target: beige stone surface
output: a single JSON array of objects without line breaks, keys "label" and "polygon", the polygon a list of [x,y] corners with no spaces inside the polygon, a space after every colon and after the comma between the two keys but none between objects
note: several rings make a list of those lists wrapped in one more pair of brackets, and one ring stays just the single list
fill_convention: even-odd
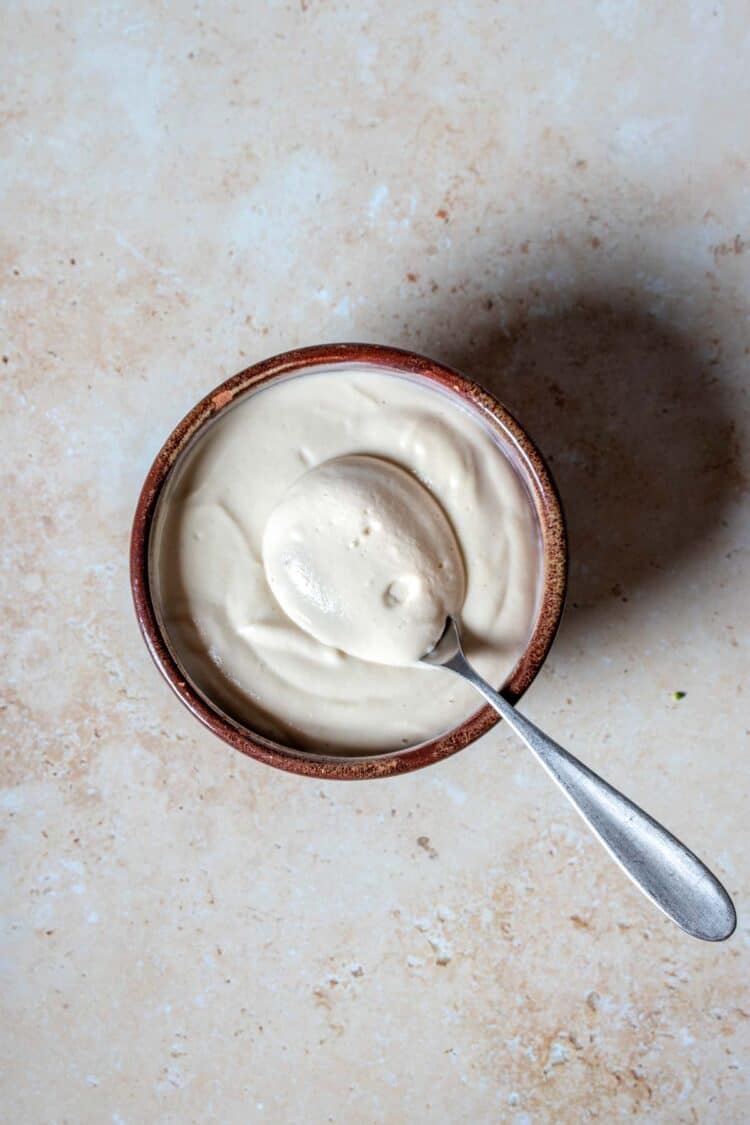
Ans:
[{"label": "beige stone surface", "polygon": [[[748,946],[748,503],[750,331],[750,44],[746,3],[336,3],[77,3],[6,3],[2,17],[2,601],[2,1120],[15,1123],[539,1123],[638,1118],[650,1122],[741,1123],[750,1117]],[[319,786],[245,761],[201,730],[162,684],[143,647],[131,611],[126,558],[130,518],[146,467],[174,422],[212,385],[250,362],[293,345],[362,338],[414,347],[454,363],[498,391],[549,454],[569,511],[573,557],[570,610],[545,670],[524,702],[528,712],[672,827],[712,864],[736,897],[741,924],[729,944],[707,947],[681,934],[634,891],[504,729],[438,767],[391,781]]]}]

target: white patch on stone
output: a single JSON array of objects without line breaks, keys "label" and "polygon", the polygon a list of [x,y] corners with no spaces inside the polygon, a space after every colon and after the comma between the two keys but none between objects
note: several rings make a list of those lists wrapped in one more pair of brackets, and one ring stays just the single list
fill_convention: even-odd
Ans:
[{"label": "white patch on stone", "polygon": [[382,208],[388,198],[390,193],[387,185],[381,184],[372,192],[367,209],[368,219],[371,225],[375,223]]}]

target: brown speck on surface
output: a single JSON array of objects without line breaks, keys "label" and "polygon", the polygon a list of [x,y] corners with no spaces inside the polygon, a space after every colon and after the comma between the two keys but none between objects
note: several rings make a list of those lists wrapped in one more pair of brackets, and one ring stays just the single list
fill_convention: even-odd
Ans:
[{"label": "brown speck on surface", "polygon": [[530,241],[526,240],[520,243],[519,248],[521,254],[526,255],[529,253]]},{"label": "brown speck on surface", "polygon": [[598,249],[602,246],[601,239],[597,236],[593,236],[590,240],[590,244],[593,249]]},{"label": "brown speck on surface", "polygon": [[577,914],[570,915],[570,920],[576,928],[581,929],[589,929],[590,925],[589,922]]},{"label": "brown speck on surface", "polygon": [[438,853],[431,844],[429,836],[419,836],[416,841],[418,846],[428,853],[430,859],[438,859]]},{"label": "brown speck on surface", "polygon": [[333,1008],[333,1003],[329,993],[323,988],[317,987],[312,990],[313,1002],[315,1006],[329,1011]]},{"label": "brown speck on surface", "polygon": [[418,282],[418,274],[410,271],[406,275],[407,280],[412,283]]},{"label": "brown speck on surface", "polygon": [[729,256],[737,256],[743,254],[748,243],[737,233],[732,240],[719,243],[713,247],[713,251],[714,261],[718,263],[718,259]]},{"label": "brown speck on surface", "polygon": [[596,1012],[599,1007],[600,998],[598,992],[592,989],[586,996],[586,1003],[590,1010]]},{"label": "brown speck on surface", "polygon": [[445,208],[441,208],[436,211],[436,216],[445,222],[449,221],[449,212]]}]

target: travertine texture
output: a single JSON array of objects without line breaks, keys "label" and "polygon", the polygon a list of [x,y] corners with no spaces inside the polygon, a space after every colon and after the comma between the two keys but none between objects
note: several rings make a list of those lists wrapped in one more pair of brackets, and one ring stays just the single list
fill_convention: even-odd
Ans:
[{"label": "travertine texture", "polygon": [[[739,1123],[749,1119],[748,710],[750,151],[747,6],[742,3],[460,3],[76,3],[8,3],[3,13],[2,440],[3,1120],[15,1123],[530,1123],[612,1121]],[[643,901],[588,836],[532,761],[502,729],[438,768],[385,782],[322,786],[247,762],[202,731],[169,693],[148,660],[131,612],[126,561],[129,523],[144,471],[172,424],[213,384],[249,362],[290,346],[333,339],[370,339],[423,349],[488,383],[522,419],[551,459],[569,512],[573,557],[570,609],[549,662],[524,704],[530,714],[651,809],[713,864],[738,901],[740,929],[726,946],[706,947],[682,935]]]}]

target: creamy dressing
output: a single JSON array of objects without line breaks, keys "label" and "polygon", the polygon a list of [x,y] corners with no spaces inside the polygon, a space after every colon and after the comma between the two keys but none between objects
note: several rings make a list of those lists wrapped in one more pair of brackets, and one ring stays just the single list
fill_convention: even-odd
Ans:
[{"label": "creamy dressing", "polygon": [[[532,632],[541,576],[540,532],[531,501],[511,461],[476,414],[442,391],[370,365],[312,371],[259,389],[222,414],[178,462],[160,501],[152,544],[152,582],[163,625],[178,662],[200,691],[234,719],[287,744],[323,753],[387,751],[424,741],[459,723],[478,709],[474,690],[449,673],[406,664],[421,655],[442,618],[460,606],[467,655],[485,677],[499,685],[507,678]],[[319,583],[317,593],[303,582],[305,573]],[[334,597],[340,610],[329,612]]]},{"label": "creamy dressing", "polygon": [[457,614],[463,602],[465,583],[461,554],[446,516],[428,490],[413,476],[391,462],[370,456],[353,455],[330,460],[302,475],[284,495],[268,519],[263,538],[264,567],[271,590],[288,616],[315,639],[363,660],[392,665],[411,665],[434,646],[442,633],[447,616]]}]

